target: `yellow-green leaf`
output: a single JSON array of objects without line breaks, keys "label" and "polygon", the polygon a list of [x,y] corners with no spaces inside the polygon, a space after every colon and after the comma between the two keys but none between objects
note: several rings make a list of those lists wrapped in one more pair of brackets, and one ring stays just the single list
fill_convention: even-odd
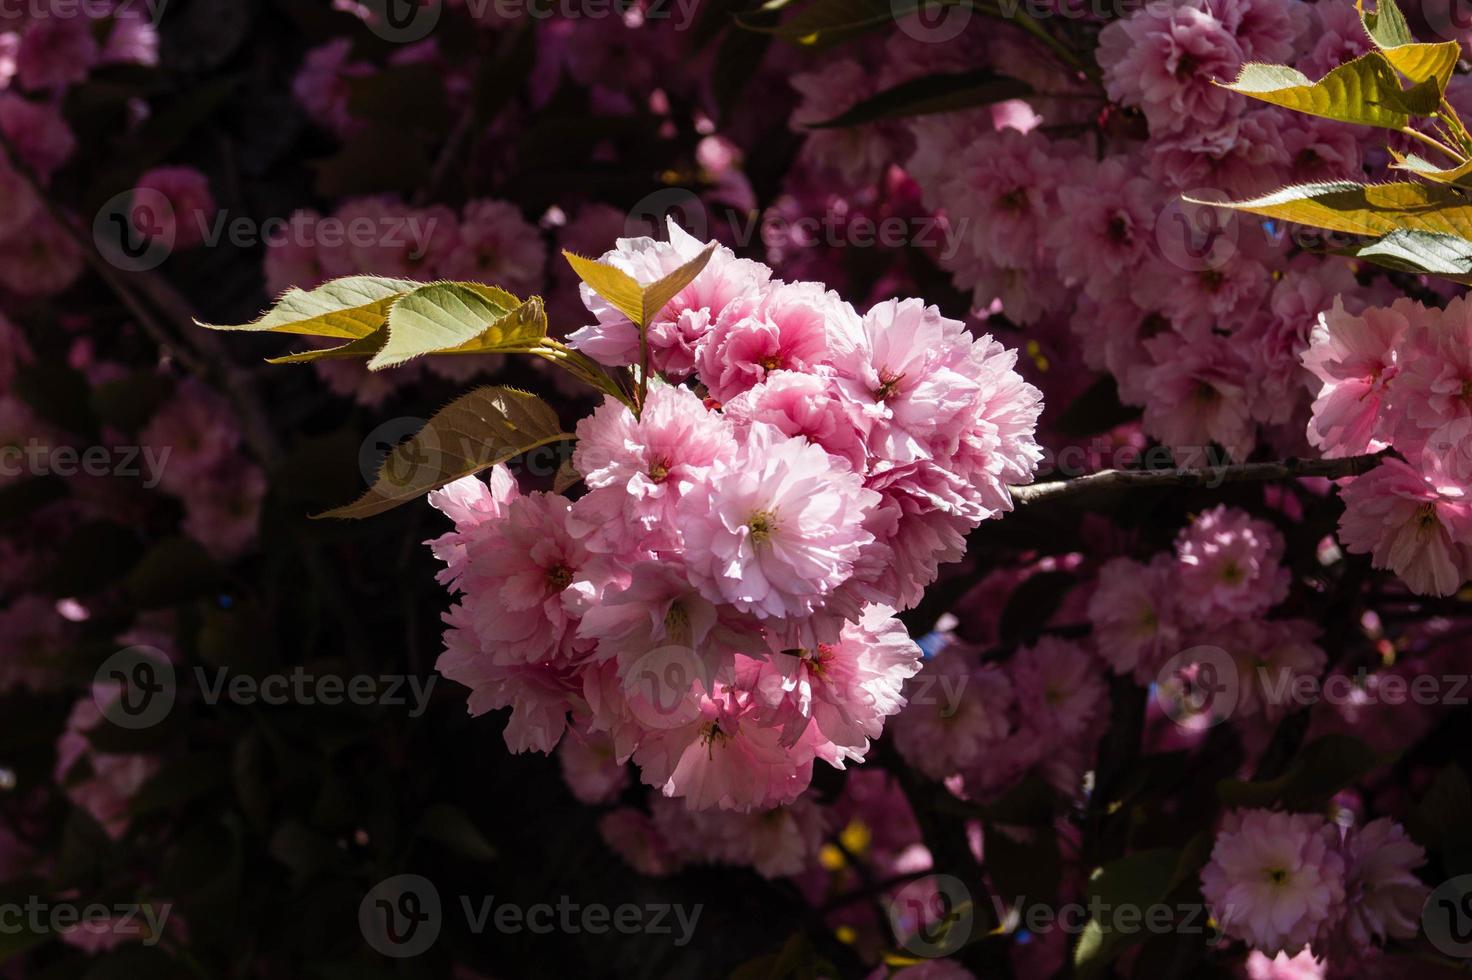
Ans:
[{"label": "yellow-green leaf", "polygon": [[1472,239],[1472,205],[1466,195],[1450,185],[1404,182],[1370,185],[1361,185],[1351,182],[1330,182],[1292,186],[1254,200],[1231,202],[1190,200],[1194,203],[1215,205],[1267,217],[1335,231],[1371,236],[1383,236],[1400,229],[1409,229]]},{"label": "yellow-green leaf", "polygon": [[551,407],[532,394],[505,387],[483,387],[464,394],[434,415],[416,435],[389,452],[371,489],[357,501],[316,516],[360,519],[382,513],[449,483],[536,449],[575,436],[562,432],[558,417]]},{"label": "yellow-green leaf", "polygon": [[715,247],[713,242],[697,256],[662,278],[647,285],[641,285],[632,277],[614,266],[583,258],[569,252],[564,252],[565,257],[583,282],[631,320],[642,331],[674,297],[681,290],[696,278],[709,261]]},{"label": "yellow-green leaf", "polygon": [[1440,93],[1434,81],[1424,82],[1405,90],[1383,52],[1368,53],[1333,69],[1316,83],[1288,66],[1251,63],[1244,65],[1237,80],[1223,87],[1253,98],[1303,113],[1347,122],[1396,129],[1404,128],[1413,116],[1435,113],[1440,101]]},{"label": "yellow-green leaf", "polygon": [[1391,167],[1409,172],[1428,180],[1443,183],[1472,188],[1472,160],[1454,168],[1442,169],[1414,154],[1403,155],[1390,148],[1393,161]]},{"label": "yellow-green leaf", "polygon": [[1402,229],[1367,244],[1352,247],[1343,253],[1394,269],[1432,275],[1466,284],[1472,276],[1472,242],[1460,237]]},{"label": "yellow-green leaf", "polygon": [[562,462],[554,477],[553,489],[554,493],[562,493],[583,479],[582,475],[575,467],[570,457]]},{"label": "yellow-green leaf", "polygon": [[534,346],[546,335],[546,320],[540,298],[522,301],[498,288],[468,283],[439,282],[421,287],[395,301],[387,320],[389,339],[368,365],[373,371],[395,366],[421,355],[439,352],[478,353],[501,351],[525,351]]},{"label": "yellow-green leaf", "polygon": [[715,249],[715,244],[711,243],[698,255],[661,279],[643,288],[641,319],[637,321],[641,327],[646,327],[678,293],[693,281],[707,265]]},{"label": "yellow-green leaf", "polygon": [[592,290],[637,324],[641,321],[643,306],[643,290],[635,279],[620,269],[564,251],[564,256],[581,280]]},{"label": "yellow-green leaf", "polygon": [[289,289],[264,316],[252,323],[237,325],[197,324],[208,329],[274,332],[329,337],[354,340],[368,336],[382,327],[395,300],[420,286],[417,282],[373,276],[351,276],[330,281],[310,290]]},{"label": "yellow-green leaf", "polygon": [[372,357],[379,351],[387,340],[388,335],[386,325],[369,335],[339,346],[305,351],[299,353],[266,359],[269,364],[284,364],[307,363],[327,359],[347,359]]},{"label": "yellow-green leaf", "polygon": [[1421,43],[1416,40],[1394,0],[1378,0],[1375,11],[1366,11],[1362,3],[1356,0],[1367,35],[1383,53],[1396,70],[1414,82],[1434,81],[1438,95],[1444,92],[1460,56],[1460,48],[1456,40],[1437,43]]}]

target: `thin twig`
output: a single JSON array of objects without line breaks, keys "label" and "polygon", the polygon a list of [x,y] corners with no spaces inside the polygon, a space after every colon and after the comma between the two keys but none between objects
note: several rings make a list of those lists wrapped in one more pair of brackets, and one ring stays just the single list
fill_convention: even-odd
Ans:
[{"label": "thin twig", "polygon": [[1370,454],[1336,459],[1299,459],[1199,468],[1178,468],[1154,470],[1106,470],[1072,479],[1009,488],[1014,502],[1019,505],[1031,505],[1039,502],[1073,498],[1112,490],[1171,487],[1196,487],[1215,488],[1225,483],[1263,482],[1313,477],[1333,479],[1364,473],[1379,463],[1384,454]]}]

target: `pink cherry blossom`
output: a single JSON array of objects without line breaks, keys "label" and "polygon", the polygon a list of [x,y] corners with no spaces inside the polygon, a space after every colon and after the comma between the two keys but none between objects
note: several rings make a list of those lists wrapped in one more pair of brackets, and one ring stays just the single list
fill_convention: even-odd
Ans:
[{"label": "pink cherry blossom", "polygon": [[1340,491],[1346,508],[1339,525],[1339,539],[1350,553],[1370,553],[1375,567],[1393,570],[1412,590],[1420,594],[1450,595],[1472,575],[1472,555],[1467,544],[1472,541],[1472,513],[1466,500],[1441,494],[1421,473],[1403,461],[1387,458],[1368,473],[1351,479]]},{"label": "pink cherry blossom", "polygon": [[1217,835],[1211,859],[1201,873],[1202,891],[1225,935],[1244,940],[1265,953],[1297,953],[1322,933],[1345,894],[1345,862],[1337,850],[1336,832],[1321,816],[1253,810],[1230,811]]},{"label": "pink cherry blossom", "polygon": [[1399,373],[1397,346],[1414,321],[1419,328],[1429,320],[1424,308],[1405,299],[1388,308],[1369,308],[1358,316],[1350,315],[1337,297],[1332,308],[1321,314],[1301,361],[1320,383],[1308,429],[1308,441],[1329,458],[1382,450],[1394,426],[1395,416],[1388,411],[1389,387]]},{"label": "pink cherry blossom", "polygon": [[788,437],[772,426],[757,422],[750,426],[736,457],[680,501],[690,577],[705,596],[765,619],[811,615],[850,574],[862,548],[874,538],[863,526],[867,510],[877,503],[880,495],[863,488],[860,476],[836,464],[826,452],[805,440]]},{"label": "pink cherry blossom", "polygon": [[1176,538],[1177,573],[1182,610],[1194,620],[1219,621],[1255,617],[1285,598],[1290,580],[1287,570],[1281,567],[1284,548],[1282,535],[1270,525],[1241,511],[1221,505],[1197,516]]}]

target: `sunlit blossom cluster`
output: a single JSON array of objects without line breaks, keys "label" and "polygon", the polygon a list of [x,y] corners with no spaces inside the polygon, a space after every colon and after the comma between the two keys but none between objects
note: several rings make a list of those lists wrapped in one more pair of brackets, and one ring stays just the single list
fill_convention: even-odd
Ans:
[{"label": "sunlit blossom cluster", "polygon": [[[430,498],[457,526],[433,545],[447,566],[441,579],[462,596],[449,615],[442,672],[472,688],[472,711],[513,705],[506,739],[513,748],[549,751],[568,727],[611,734],[618,759],[634,759],[646,781],[698,808],[742,809],[791,802],[807,787],[815,759],[839,766],[863,756],[902,701],[901,686],[919,667],[919,651],[894,613],[915,603],[942,563],[960,558],[967,531],[1011,508],[1007,485],[1029,480],[1039,454],[1032,437],[1041,397],[1012,370],[1016,355],[916,299],[881,303],[862,316],[821,284],[777,281],[766,267],[718,248],[706,267],[648,326],[651,363],[658,372],[638,413],[611,396],[578,425],[573,464],[588,489],[575,500],[553,493],[522,491],[505,468],[452,484]],[[602,260],[651,283],[696,256],[704,246],[671,222],[669,241],[625,238]],[[638,330],[587,286],[583,296],[595,321],[570,341],[606,365],[627,365],[640,355]]]}]

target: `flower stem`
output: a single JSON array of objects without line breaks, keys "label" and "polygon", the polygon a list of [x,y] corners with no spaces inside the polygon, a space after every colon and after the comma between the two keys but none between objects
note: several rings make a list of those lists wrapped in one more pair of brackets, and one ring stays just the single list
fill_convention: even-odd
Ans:
[{"label": "flower stem", "polygon": [[1106,470],[1071,479],[1009,488],[1014,502],[1019,505],[1032,505],[1043,501],[1064,500],[1108,491],[1151,487],[1196,487],[1215,488],[1226,483],[1261,482],[1313,477],[1335,479],[1367,472],[1380,462],[1384,454],[1369,454],[1335,459],[1299,459],[1199,468],[1180,468],[1153,470]]}]

